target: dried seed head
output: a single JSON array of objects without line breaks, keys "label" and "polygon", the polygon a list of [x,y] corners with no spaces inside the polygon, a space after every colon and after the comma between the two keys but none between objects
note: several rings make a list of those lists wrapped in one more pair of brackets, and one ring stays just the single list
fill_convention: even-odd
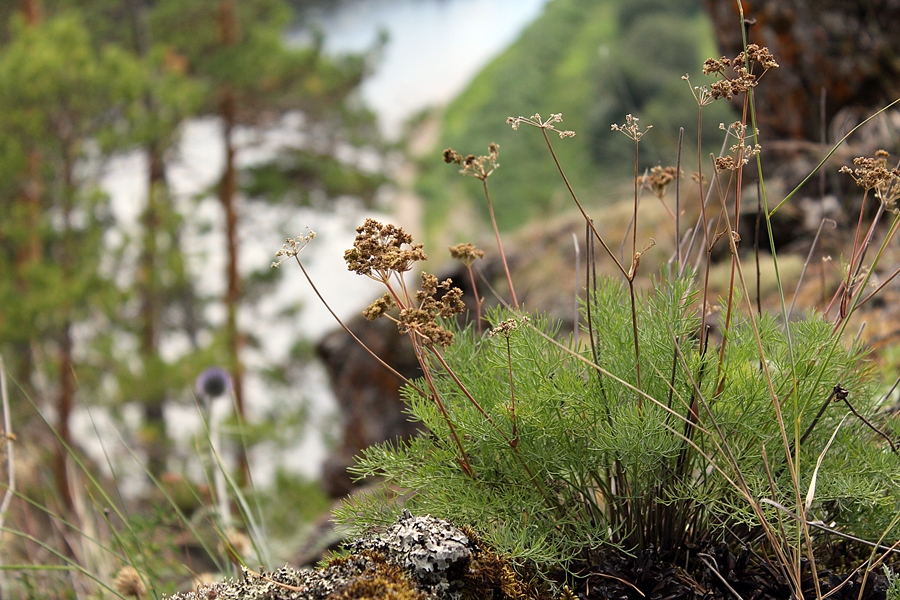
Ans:
[{"label": "dried seed head", "polygon": [[510,124],[513,130],[517,130],[520,124],[525,124],[542,129],[556,132],[560,138],[567,138],[575,136],[575,132],[567,130],[561,131],[555,128],[553,124],[562,122],[562,113],[557,113],[551,114],[550,118],[545,121],[541,118],[540,114],[536,113],[530,117],[507,117],[507,123]]},{"label": "dried seed head", "polygon": [[468,268],[473,264],[476,259],[484,258],[485,252],[477,248],[471,243],[463,243],[448,247],[448,249],[452,258],[459,261]]},{"label": "dried seed head", "polygon": [[630,114],[627,114],[625,123],[623,125],[611,124],[611,131],[618,131],[638,143],[642,137],[652,128],[652,125],[648,126],[642,131],[640,129],[639,122],[639,118],[634,117]]},{"label": "dried seed head", "polygon": [[141,599],[146,597],[147,591],[138,571],[130,565],[126,565],[119,570],[114,580],[113,585],[114,589],[121,595],[127,597]]},{"label": "dried seed head", "polygon": [[[444,347],[452,344],[454,337],[452,333],[437,322],[438,318],[449,318],[464,311],[466,307],[462,299],[462,290],[452,285],[452,279],[447,279],[441,282],[432,274],[423,271],[421,288],[415,294],[418,306],[403,308],[400,312],[398,320],[398,328],[401,334],[410,333],[419,337],[421,341],[427,345],[438,345]],[[442,293],[439,299],[435,297],[440,289]]]},{"label": "dried seed head", "polygon": [[344,257],[349,270],[384,283],[394,274],[409,271],[413,263],[420,260],[428,260],[421,244],[412,244],[412,237],[401,228],[391,224],[383,224],[373,219],[367,218],[364,224],[356,229],[357,234],[352,248],[345,251]]},{"label": "dried seed head", "polygon": [[656,166],[650,169],[649,174],[638,176],[637,181],[638,185],[649,188],[654,195],[661,199],[664,197],[668,186],[678,175],[676,167],[670,166],[664,167],[660,166]]},{"label": "dried seed head", "polygon": [[483,181],[492,174],[494,170],[500,166],[497,162],[499,154],[499,144],[491,142],[488,147],[488,154],[479,156],[472,154],[463,157],[455,151],[449,148],[443,151],[443,160],[447,163],[454,163],[462,167],[459,172],[464,175],[471,176]]},{"label": "dried seed head", "polygon": [[373,321],[379,318],[395,306],[394,299],[389,293],[385,293],[385,294],[368,306],[363,312],[363,314],[368,321]]},{"label": "dried seed head", "polygon": [[445,163],[451,163],[462,164],[462,158],[460,154],[451,148],[448,148],[443,151],[442,158]]},{"label": "dried seed head", "polygon": [[703,65],[702,69],[703,75],[720,74],[724,75],[726,70],[726,64],[731,62],[724,56],[719,59],[707,58]]},{"label": "dried seed head", "polygon": [[[719,78],[707,87],[699,87],[692,91],[695,98],[702,106],[720,98],[731,100],[734,96],[744,93],[756,85],[757,77],[748,70],[748,62],[751,68],[755,64],[759,64],[765,71],[779,66],[768,48],[749,43],[747,47],[747,53],[741,52],[733,59],[729,59],[724,56],[718,59],[710,58],[705,61],[701,71],[706,75],[712,75]],[[728,66],[735,73],[735,77],[729,77],[727,70]]]},{"label": "dried seed head", "polygon": [[493,337],[497,335],[502,335],[506,338],[509,339],[513,332],[517,330],[521,325],[530,323],[530,318],[527,316],[523,316],[518,318],[512,317],[503,321],[488,332],[488,337]]},{"label": "dried seed head", "polygon": [[888,208],[893,208],[900,196],[900,170],[888,167],[887,160],[889,153],[883,150],[879,150],[874,157],[858,157],[853,160],[855,168],[851,169],[845,166],[840,168],[839,172],[849,174],[859,186],[867,190],[873,190],[880,201]]},{"label": "dried seed head", "polygon": [[270,267],[278,268],[286,261],[296,256],[316,237],[316,233],[307,227],[307,233],[304,235],[300,235],[295,238],[288,238],[283,245],[281,250],[277,251],[275,257],[281,259],[272,263]]},{"label": "dried seed head", "polygon": [[[760,65],[765,70],[780,67],[767,47],[761,47],[756,44],[748,44],[746,56],[751,64],[755,63]],[[734,63],[745,64],[745,53],[741,51],[734,60]]]},{"label": "dried seed head", "polygon": [[732,156],[728,155],[723,157],[717,157],[715,160],[715,167],[717,172],[720,172],[728,170],[737,170],[737,165]]}]

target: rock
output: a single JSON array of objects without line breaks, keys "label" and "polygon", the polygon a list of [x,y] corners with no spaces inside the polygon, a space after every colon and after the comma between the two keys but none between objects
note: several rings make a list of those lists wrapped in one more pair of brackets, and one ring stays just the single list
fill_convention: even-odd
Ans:
[{"label": "rock", "polygon": [[391,526],[385,534],[356,540],[347,546],[358,552],[372,550],[389,556],[411,573],[419,582],[444,594],[454,592],[454,586],[465,573],[472,553],[472,542],[466,534],[449,523],[429,516],[414,517],[408,510],[404,510],[397,523]]},{"label": "rock", "polygon": [[[333,498],[345,497],[355,486],[347,471],[362,448],[389,440],[407,438],[419,430],[417,426],[409,422],[403,412],[403,403],[400,396],[401,381],[386,369],[341,328],[326,336],[318,345],[316,350],[323,361],[331,379],[332,387],[343,417],[342,438],[339,446],[331,452],[323,467],[322,484],[325,491]],[[421,374],[411,346],[402,339],[395,324],[385,319],[371,322],[360,316],[349,322],[349,327],[370,349],[404,376],[412,378]]]},{"label": "rock", "polygon": [[415,516],[404,510],[397,522],[384,532],[355,540],[347,546],[353,551],[349,556],[332,559],[327,567],[319,569],[295,569],[287,565],[275,571],[256,573],[244,568],[242,578],[203,586],[194,591],[172,596],[172,600],[298,600],[384,598],[400,600],[465,600],[479,598],[534,598],[538,594],[516,576],[506,561],[483,547],[469,534],[446,521],[427,516]]}]

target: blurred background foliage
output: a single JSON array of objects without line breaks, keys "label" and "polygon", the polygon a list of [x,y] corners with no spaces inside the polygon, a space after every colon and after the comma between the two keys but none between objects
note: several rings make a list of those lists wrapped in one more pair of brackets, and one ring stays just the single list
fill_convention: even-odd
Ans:
[{"label": "blurred background foliage", "polygon": [[[610,128],[612,123],[622,123],[627,113],[640,118],[641,126],[653,125],[653,131],[642,140],[640,168],[675,164],[679,127],[685,127],[684,171],[689,174],[696,162],[697,106],[682,75],[690,73],[693,86],[707,82],[699,69],[706,57],[718,57],[710,21],[699,0],[553,0],[515,43],[488,65],[448,107],[442,119],[439,149],[451,147],[463,154],[486,154],[488,143],[499,142],[501,167],[490,179],[500,228],[509,232],[533,219],[553,214],[567,204],[567,195],[538,131],[512,131],[505,121],[508,116],[563,114],[562,128],[576,131],[576,137],[564,141],[556,140],[554,147],[572,183],[584,202],[595,205],[621,198],[622,186],[628,187],[633,169],[633,142]],[[436,153],[421,159],[422,174],[417,187],[425,206],[425,226],[429,235],[444,239],[450,216],[468,202],[485,219],[487,212],[480,187],[462,179],[453,168],[433,160]],[[704,151],[717,151],[723,138],[717,124],[736,119],[731,107],[721,101],[704,109]],[[472,225],[460,224],[458,235],[470,234]]]}]

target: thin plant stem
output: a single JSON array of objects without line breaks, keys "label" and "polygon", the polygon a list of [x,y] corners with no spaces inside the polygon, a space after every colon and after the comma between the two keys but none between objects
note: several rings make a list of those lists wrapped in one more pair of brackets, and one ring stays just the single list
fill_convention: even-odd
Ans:
[{"label": "thin plant stem", "polygon": [[599,233],[590,217],[579,200],[566,175],[561,165],[544,128],[540,129],[556,166],[570,195],[584,218],[587,225],[606,252],[608,256],[612,259],[621,273],[627,277],[628,273],[619,260],[606,243]]},{"label": "thin plant stem", "polygon": [[476,304],[476,313],[477,315],[476,324],[479,337],[482,333],[482,306],[483,300],[479,295],[477,288],[475,277],[470,264],[466,266],[472,287],[473,294]]},{"label": "thin plant stem", "polygon": [[499,252],[504,271],[510,291],[513,306],[517,309],[519,305],[510,273],[501,238],[497,224],[487,181],[487,176],[480,178],[483,184],[483,188]]},{"label": "thin plant stem", "polygon": [[319,299],[339,325],[369,354],[374,358],[389,371],[406,384],[415,390],[424,397],[428,396],[424,391],[388,364],[373,351],[359,338],[348,327],[336,314],[324,299],[311,277],[306,270],[299,257],[295,257],[297,262],[308,282]]},{"label": "thin plant stem", "polygon": [[573,334],[577,336],[579,327],[579,293],[580,261],[581,253],[577,235],[572,231],[572,236],[575,255],[575,289],[573,301]]},{"label": "thin plant stem", "polygon": [[430,391],[431,391],[430,397],[437,407],[449,429],[452,438],[460,453],[459,462],[464,472],[474,480],[476,477],[455,426],[438,392],[431,373],[424,356],[420,345],[410,331],[410,338],[412,341],[414,350],[423,372]]},{"label": "thin plant stem", "polygon": [[[638,324],[636,304],[636,296],[633,276],[628,282],[632,319],[632,330],[634,347],[636,378],[637,387],[643,389],[641,378],[641,367],[638,332]],[[638,405],[639,411],[643,406],[642,397],[638,395]]]},{"label": "thin plant stem", "polygon": [[680,198],[681,196],[681,180],[682,154],[684,135],[684,127],[679,127],[679,136],[677,150],[675,182],[675,235],[674,239],[676,248],[676,269],[679,273],[682,267],[681,254],[680,224],[681,210]]},{"label": "thin plant stem", "polygon": [[3,499],[0,503],[0,529],[4,526],[6,514],[16,490],[15,465],[15,455],[14,436],[12,429],[5,366],[2,355],[0,355],[0,401],[2,401],[3,425],[3,434],[5,443],[6,455],[7,477]]},{"label": "thin plant stem", "polygon": [[518,445],[518,433],[516,416],[515,395],[515,390],[512,363],[510,341],[509,336],[506,336],[506,344],[509,380],[510,392],[510,410],[512,425],[512,438],[510,441],[510,445],[515,449]]},{"label": "thin plant stem", "polygon": [[837,227],[837,223],[830,219],[823,218],[818,228],[805,262],[797,283],[792,301],[787,313],[787,321],[789,322],[799,294],[800,290],[802,284],[809,265],[811,261],[821,235],[823,229],[826,223],[830,223],[833,229]]},{"label": "thin plant stem", "polygon": [[633,225],[632,238],[632,261],[636,255],[638,220],[639,196],[638,170],[639,166],[638,162],[639,154],[639,138],[634,138],[634,159],[633,172],[634,182],[633,186],[634,190],[633,197],[633,208],[632,221]]},{"label": "thin plant stem", "polygon": [[754,231],[754,252],[756,272],[756,297],[757,313],[762,315],[761,298],[762,293],[761,288],[761,273],[759,247],[759,242],[762,212],[762,206],[761,191],[757,180],[756,191],[757,189],[757,210]]}]

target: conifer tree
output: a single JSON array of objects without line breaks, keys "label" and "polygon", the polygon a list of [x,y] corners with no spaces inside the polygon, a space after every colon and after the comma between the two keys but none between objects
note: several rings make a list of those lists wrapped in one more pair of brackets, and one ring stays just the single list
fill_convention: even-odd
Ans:
[{"label": "conifer tree", "polygon": [[[238,180],[240,146],[235,139],[239,128],[263,129],[274,124],[289,111],[301,111],[308,122],[310,133],[321,135],[321,131],[347,132],[349,128],[362,129],[373,124],[365,111],[352,109],[349,99],[365,75],[365,61],[362,57],[334,60],[324,55],[320,43],[301,48],[288,48],[283,38],[290,15],[287,5],[279,0],[199,0],[188,5],[177,0],[160,0],[154,7],[151,19],[153,36],[186,61],[190,75],[204,84],[207,93],[203,113],[217,116],[221,124],[225,162],[216,193],[223,212],[226,262],[224,303],[226,307],[224,335],[238,419],[244,419],[246,401],[242,350],[248,338],[238,323],[246,275],[240,272],[240,225],[243,209]],[[240,471],[246,472],[246,457],[240,456]]]},{"label": "conifer tree", "polygon": [[76,369],[82,390],[99,383],[101,373],[91,367],[90,342],[103,332],[118,296],[109,274],[101,268],[105,232],[112,222],[107,198],[97,190],[96,168],[108,153],[125,143],[120,122],[138,96],[143,81],[136,61],[113,47],[98,49],[92,45],[88,32],[76,15],[56,15],[39,24],[20,17],[12,23],[9,43],[0,49],[0,133],[3,170],[0,246],[0,295],[5,318],[0,318],[0,340],[23,352],[10,352],[14,372],[25,376],[25,387],[39,408],[53,407],[55,432],[59,439],[55,461],[55,479],[64,505],[71,506],[66,468],[67,446],[71,446],[69,423],[76,393]]}]

